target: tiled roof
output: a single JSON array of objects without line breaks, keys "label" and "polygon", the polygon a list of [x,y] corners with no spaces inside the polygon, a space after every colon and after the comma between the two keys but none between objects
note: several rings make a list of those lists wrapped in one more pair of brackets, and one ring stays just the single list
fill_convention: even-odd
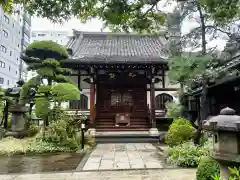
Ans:
[{"label": "tiled roof", "polygon": [[93,32],[87,32],[75,31],[73,36],[68,43],[67,48],[72,49],[72,55],[71,59],[79,60],[84,61],[91,61],[124,62],[128,61],[137,62],[159,62],[166,61],[168,55],[167,46],[167,42],[164,37],[157,35],[141,35],[137,34],[115,33]]}]

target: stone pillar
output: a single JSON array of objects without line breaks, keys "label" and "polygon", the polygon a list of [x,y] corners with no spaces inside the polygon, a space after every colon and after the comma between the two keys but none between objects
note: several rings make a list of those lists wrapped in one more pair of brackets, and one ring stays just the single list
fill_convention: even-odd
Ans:
[{"label": "stone pillar", "polygon": [[150,101],[151,113],[150,111],[151,115],[151,120],[152,128],[149,130],[150,136],[158,136],[159,134],[159,132],[157,128],[156,127],[155,109],[155,85],[154,87],[155,79],[153,78],[151,79],[150,88]]}]

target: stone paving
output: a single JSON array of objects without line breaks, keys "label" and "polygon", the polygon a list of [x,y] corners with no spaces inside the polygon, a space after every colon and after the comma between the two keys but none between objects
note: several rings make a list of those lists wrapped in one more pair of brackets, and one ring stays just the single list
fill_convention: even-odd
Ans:
[{"label": "stone paving", "polygon": [[191,168],[192,169],[164,169],[148,170],[144,170],[112,171],[106,171],[84,172],[79,172],[59,173],[51,173],[33,174],[11,175],[0,175],[0,180],[195,180],[195,176],[196,170]]},{"label": "stone paving", "polygon": [[[159,168],[163,168],[164,162],[163,163],[163,158],[161,158],[159,154],[159,150],[151,144],[147,143],[131,143],[127,144],[98,144],[96,148],[91,154],[89,158],[84,166],[82,170],[103,170],[126,169],[146,169]],[[77,170],[81,170],[79,169],[77,168]]]}]

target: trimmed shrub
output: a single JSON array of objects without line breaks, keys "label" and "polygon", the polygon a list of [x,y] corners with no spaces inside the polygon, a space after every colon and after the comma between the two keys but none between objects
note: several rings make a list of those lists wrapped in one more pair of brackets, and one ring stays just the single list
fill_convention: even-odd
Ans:
[{"label": "trimmed shrub", "polygon": [[166,136],[166,142],[170,147],[178,145],[190,140],[192,137],[193,139],[195,129],[194,128],[188,120],[182,118],[178,118],[177,120],[176,118],[170,126]]},{"label": "trimmed shrub", "polygon": [[208,156],[211,150],[208,146],[196,146],[192,143],[194,142],[186,142],[177,146],[171,147],[168,150],[168,155],[167,160],[168,162],[177,166],[188,167],[197,167],[201,156]]},{"label": "trimmed shrub", "polygon": [[220,166],[218,162],[207,156],[202,156],[204,157],[201,157],[197,170],[196,175],[196,180],[212,180],[214,176],[220,176]]},{"label": "trimmed shrub", "polygon": [[25,53],[28,57],[33,57],[41,59],[42,60],[47,58],[45,57],[51,58],[55,58],[53,59],[60,60],[67,59],[68,55],[66,48],[59,44],[55,42],[51,41],[37,41],[39,42],[34,42],[32,43],[26,48]]}]

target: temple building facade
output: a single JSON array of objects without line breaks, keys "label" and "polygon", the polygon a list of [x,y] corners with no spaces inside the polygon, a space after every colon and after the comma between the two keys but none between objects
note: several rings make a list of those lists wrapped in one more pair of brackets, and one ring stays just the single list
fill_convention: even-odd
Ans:
[{"label": "temple building facade", "polygon": [[79,101],[73,101],[69,103],[69,108],[73,110],[89,110],[92,129],[99,131],[148,131],[153,134],[159,133],[156,127],[156,110],[166,111],[165,102],[177,100],[177,95],[178,85],[171,86],[166,75],[168,68],[167,63],[167,59],[169,55],[169,48],[168,40],[162,35],[132,34],[118,33],[88,32],[74,31],[73,35],[67,45],[69,53],[69,58],[64,62],[64,66],[73,69],[72,78],[78,86],[81,92],[81,97]]}]

